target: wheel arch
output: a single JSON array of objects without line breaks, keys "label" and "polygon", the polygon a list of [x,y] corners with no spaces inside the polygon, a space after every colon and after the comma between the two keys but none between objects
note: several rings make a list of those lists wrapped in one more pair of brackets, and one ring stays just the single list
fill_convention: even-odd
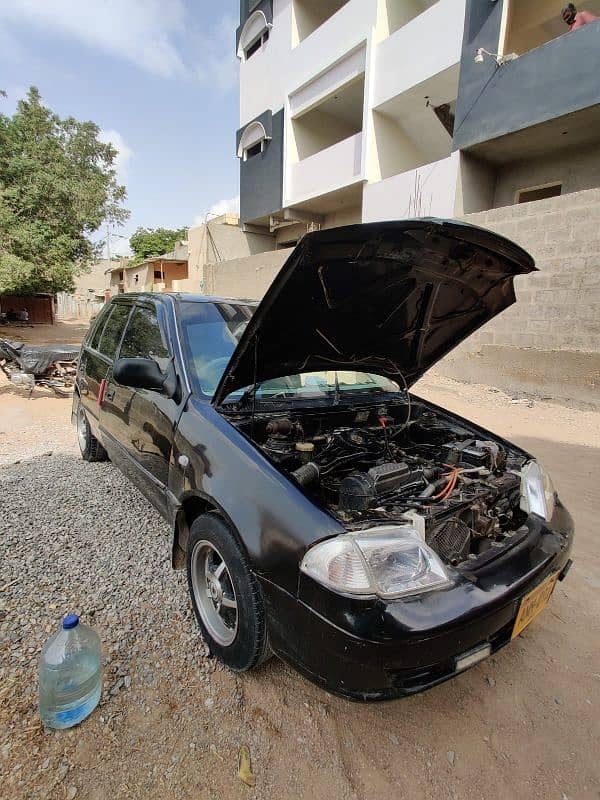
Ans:
[{"label": "wheel arch", "polygon": [[247,550],[236,527],[229,516],[224,510],[213,498],[197,493],[192,493],[183,498],[180,506],[175,517],[173,534],[172,553],[172,565],[174,569],[184,569],[191,526],[198,517],[212,512],[221,517],[228,525],[238,543],[247,555]]}]

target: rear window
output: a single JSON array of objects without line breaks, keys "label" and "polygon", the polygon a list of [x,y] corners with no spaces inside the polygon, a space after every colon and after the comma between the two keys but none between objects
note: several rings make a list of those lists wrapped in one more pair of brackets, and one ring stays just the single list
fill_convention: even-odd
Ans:
[{"label": "rear window", "polygon": [[102,331],[97,348],[99,352],[112,360],[114,357],[123,332],[124,326],[130,311],[130,306],[119,304],[114,306],[110,315]]}]

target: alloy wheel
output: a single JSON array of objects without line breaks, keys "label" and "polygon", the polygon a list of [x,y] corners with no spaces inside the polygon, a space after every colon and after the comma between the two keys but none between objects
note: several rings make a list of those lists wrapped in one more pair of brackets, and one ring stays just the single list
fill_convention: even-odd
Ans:
[{"label": "alloy wheel", "polygon": [[191,579],[194,596],[199,613],[206,628],[215,641],[222,646],[229,646],[234,641],[238,626],[238,613],[237,600],[230,573],[223,557],[213,544],[202,539],[195,544],[191,558]]}]

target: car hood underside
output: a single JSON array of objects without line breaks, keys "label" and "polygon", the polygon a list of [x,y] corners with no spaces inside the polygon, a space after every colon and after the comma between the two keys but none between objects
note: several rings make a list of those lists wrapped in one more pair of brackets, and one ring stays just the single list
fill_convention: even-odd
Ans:
[{"label": "car hood underside", "polygon": [[305,236],[288,259],[255,312],[230,361],[213,400],[218,405],[233,391],[270,379],[312,371],[342,369],[376,373],[410,386],[440,359],[472,333],[515,302],[513,276],[536,270],[531,255],[504,237],[467,224],[437,219],[423,219],[398,222],[363,224],[316,232]]}]

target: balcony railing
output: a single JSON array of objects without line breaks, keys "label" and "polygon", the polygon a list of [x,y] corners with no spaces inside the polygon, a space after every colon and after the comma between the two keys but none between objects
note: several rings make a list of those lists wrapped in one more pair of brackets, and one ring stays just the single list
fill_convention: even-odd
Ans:
[{"label": "balcony railing", "polygon": [[453,217],[459,166],[459,155],[456,151],[449,157],[365,186],[363,196],[363,221],[367,222],[411,218],[422,216]]},{"label": "balcony railing", "polygon": [[284,202],[286,206],[295,204],[330,192],[349,185],[362,179],[362,146],[363,136],[361,131],[303,160],[290,165]]}]

